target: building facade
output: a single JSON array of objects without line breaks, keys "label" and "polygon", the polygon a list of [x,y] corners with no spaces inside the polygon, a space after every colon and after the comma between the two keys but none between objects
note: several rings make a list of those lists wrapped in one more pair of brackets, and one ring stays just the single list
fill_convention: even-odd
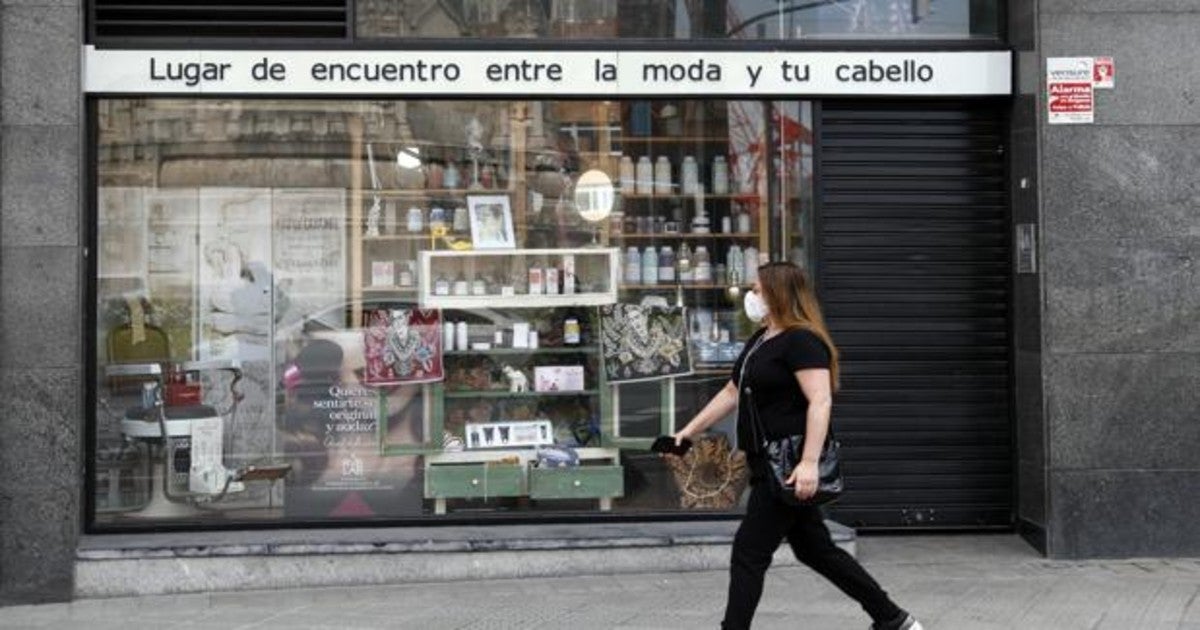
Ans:
[{"label": "building facade", "polygon": [[[722,384],[750,325],[738,304],[761,261],[790,260],[809,270],[847,363],[834,424],[845,444],[850,492],[829,515],[856,529],[1014,529],[1051,558],[1196,554],[1197,458],[1197,207],[1187,179],[1195,70],[1157,44],[1189,49],[1200,5],[1113,6],[1064,2],[705,2],[461,2],[427,6],[383,0],[250,8],[207,24],[210,7],[137,8],[100,1],[3,4],[2,219],[4,438],[0,450],[0,603],[70,599],[79,540],[117,533],[379,525],[681,521],[735,518],[745,475],[721,430],[680,461],[649,453],[651,440],[684,424]],[[1120,71],[1113,91],[1096,91],[1094,125],[1050,125],[1045,85],[1048,58],[1113,56]]]}]

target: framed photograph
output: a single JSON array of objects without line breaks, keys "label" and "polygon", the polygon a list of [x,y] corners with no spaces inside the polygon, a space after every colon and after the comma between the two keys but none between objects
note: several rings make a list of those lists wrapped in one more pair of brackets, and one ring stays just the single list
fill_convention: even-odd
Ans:
[{"label": "framed photograph", "polygon": [[474,249],[515,249],[516,243],[510,201],[508,195],[468,195],[467,201],[473,245]]}]

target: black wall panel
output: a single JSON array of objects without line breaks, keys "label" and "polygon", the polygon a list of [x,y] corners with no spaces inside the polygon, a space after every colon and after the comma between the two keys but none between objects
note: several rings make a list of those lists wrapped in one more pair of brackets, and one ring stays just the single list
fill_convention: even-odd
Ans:
[{"label": "black wall panel", "polygon": [[224,2],[209,0],[162,0],[148,1],[126,0],[92,0],[92,27],[96,39],[115,38],[244,38],[266,39],[279,38],[344,38],[348,36],[348,9],[346,0],[228,0]]},{"label": "black wall panel", "polygon": [[984,103],[883,102],[823,102],[819,113],[818,146],[817,282],[834,338],[843,353],[842,390],[835,399],[835,427],[845,447],[848,495],[831,510],[837,520],[860,528],[925,527],[941,528],[1010,526],[1013,518],[1013,454],[1010,410],[1009,219],[1004,148],[1007,136],[1004,108]]}]

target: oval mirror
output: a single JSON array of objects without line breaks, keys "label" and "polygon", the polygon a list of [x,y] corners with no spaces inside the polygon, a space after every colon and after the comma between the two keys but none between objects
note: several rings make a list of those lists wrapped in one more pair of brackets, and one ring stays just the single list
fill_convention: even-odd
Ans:
[{"label": "oval mirror", "polygon": [[584,220],[595,223],[605,220],[611,214],[615,199],[615,192],[612,180],[606,173],[600,170],[594,169],[585,172],[581,175],[576,183],[574,191],[574,201],[577,209]]}]

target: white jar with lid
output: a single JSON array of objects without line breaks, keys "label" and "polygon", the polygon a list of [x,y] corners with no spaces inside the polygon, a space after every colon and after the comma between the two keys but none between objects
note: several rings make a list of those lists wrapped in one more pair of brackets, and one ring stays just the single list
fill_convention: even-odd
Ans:
[{"label": "white jar with lid", "polygon": [[622,155],[620,159],[619,173],[620,185],[620,189],[623,194],[633,194],[637,191],[635,186],[636,174],[635,167],[631,157],[627,155]]},{"label": "white jar with lid", "polygon": [[695,270],[694,277],[695,282],[700,283],[711,283],[713,280],[712,266],[710,256],[706,246],[702,245],[697,245],[695,253],[695,261],[694,266]]},{"label": "white jar with lid", "polygon": [[724,195],[729,193],[729,172],[728,165],[724,156],[719,155],[713,158],[712,171],[712,193],[719,195]]},{"label": "white jar with lid", "polygon": [[681,185],[683,194],[697,194],[701,192],[701,187],[699,181],[698,164],[693,156],[687,154],[684,158],[681,168]]},{"label": "white jar with lid", "polygon": [[635,180],[636,184],[635,189],[637,195],[650,195],[653,193],[654,173],[653,166],[650,161],[649,156],[641,156],[637,163]]},{"label": "white jar with lid", "polygon": [[668,195],[672,193],[672,167],[669,158],[665,156],[659,156],[654,167],[654,193],[660,195]]}]

